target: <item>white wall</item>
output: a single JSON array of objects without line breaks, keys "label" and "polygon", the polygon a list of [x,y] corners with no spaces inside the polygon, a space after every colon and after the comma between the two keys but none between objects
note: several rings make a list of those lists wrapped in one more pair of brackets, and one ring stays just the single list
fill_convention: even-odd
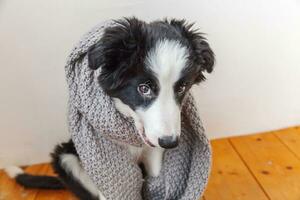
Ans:
[{"label": "white wall", "polygon": [[66,122],[66,103],[67,99],[64,75],[64,67],[66,56],[73,45],[83,33],[103,19],[135,15],[145,20],[149,20],[167,16],[180,17],[196,22],[203,32],[207,32],[207,37],[216,54],[217,62],[215,73],[209,76],[207,82],[195,89],[200,111],[208,133],[211,138],[228,136],[235,134],[245,134],[299,124],[300,118],[300,2],[295,0],[251,0],[245,1],[223,0],[190,0],[180,1],[175,5],[175,1],[139,0],[118,1],[114,0],[91,0],[87,1],[73,0],[53,0],[49,1],[31,0],[24,1],[16,0],[0,0],[0,113],[0,166],[8,164],[26,164],[47,161],[48,155],[54,144],[68,137]]}]

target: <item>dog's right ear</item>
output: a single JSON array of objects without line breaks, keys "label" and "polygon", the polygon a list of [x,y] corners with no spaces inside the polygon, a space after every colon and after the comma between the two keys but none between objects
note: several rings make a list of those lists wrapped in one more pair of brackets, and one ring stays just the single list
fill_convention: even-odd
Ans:
[{"label": "dog's right ear", "polygon": [[89,68],[95,70],[101,67],[101,72],[98,78],[99,83],[106,91],[113,90],[120,86],[124,83],[128,73],[130,73],[131,68],[137,67],[136,63],[138,59],[142,59],[143,54],[140,52],[143,52],[146,37],[144,31],[145,23],[135,18],[127,18],[115,21],[115,25],[106,28],[101,39],[93,46],[88,49],[87,55]]},{"label": "dog's right ear", "polygon": [[103,48],[100,41],[94,45],[89,48],[87,52],[88,59],[88,63],[89,67],[90,68],[94,70],[98,69],[104,63]]},{"label": "dog's right ear", "polygon": [[114,72],[119,66],[121,61],[127,60],[139,49],[143,48],[145,38],[144,35],[143,28],[146,24],[136,18],[132,17],[133,18],[126,18],[115,21],[115,25],[106,28],[101,39],[96,44],[89,48],[87,53],[89,66],[92,69],[97,69],[101,66],[110,72]]}]

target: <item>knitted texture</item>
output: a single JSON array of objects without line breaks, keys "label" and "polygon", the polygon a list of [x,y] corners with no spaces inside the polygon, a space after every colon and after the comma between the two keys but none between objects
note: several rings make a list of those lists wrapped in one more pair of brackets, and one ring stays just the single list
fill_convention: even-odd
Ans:
[{"label": "knitted texture", "polygon": [[97,81],[97,77],[101,71],[101,67],[96,71],[89,69],[88,64],[88,60],[86,55],[88,48],[100,40],[106,27],[115,25],[113,21],[108,21],[97,26],[87,33],[74,48],[69,56],[65,69],[69,93],[69,129],[83,168],[105,197],[110,200],[198,200],[202,194],[207,184],[211,163],[211,149],[207,138],[204,134],[204,130],[196,109],[192,96],[188,94],[183,103],[182,110],[182,130],[180,142],[177,148],[165,150],[161,172],[158,177],[147,177],[143,180],[141,170],[124,144],[128,144],[136,146],[142,146],[143,142],[138,133],[134,125],[133,119],[126,117],[116,110],[115,106],[111,98],[103,92]]}]

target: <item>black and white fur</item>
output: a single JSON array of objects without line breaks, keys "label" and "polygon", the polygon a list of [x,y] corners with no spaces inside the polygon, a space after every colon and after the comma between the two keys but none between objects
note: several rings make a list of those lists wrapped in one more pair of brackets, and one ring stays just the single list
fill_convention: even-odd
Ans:
[{"label": "black and white fur", "polygon": [[[96,70],[101,66],[101,72],[98,78],[99,84],[104,90],[109,95],[114,99],[117,109],[122,113],[133,118],[145,145],[140,148],[127,145],[129,151],[135,158],[137,162],[143,164],[146,176],[158,176],[162,165],[163,153],[165,148],[173,148],[177,146],[181,130],[181,104],[188,90],[195,84],[204,80],[204,72],[212,72],[214,63],[214,56],[212,51],[205,39],[198,31],[192,29],[192,24],[188,24],[185,20],[165,20],[146,23],[135,18],[128,18],[116,21],[117,26],[106,28],[101,40],[88,51],[89,68]],[[77,153],[71,140],[57,146],[52,154],[52,164],[59,178],[27,175],[18,167],[7,168],[7,172],[22,185],[29,187],[52,188],[57,189],[67,187],[80,199],[99,199],[104,200],[105,198],[89,178],[80,164]]]}]

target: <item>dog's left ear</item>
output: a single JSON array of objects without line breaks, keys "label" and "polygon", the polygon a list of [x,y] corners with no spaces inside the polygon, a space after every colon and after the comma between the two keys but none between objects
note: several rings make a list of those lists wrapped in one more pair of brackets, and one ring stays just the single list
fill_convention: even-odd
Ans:
[{"label": "dog's left ear", "polygon": [[200,70],[203,71],[210,73],[213,71],[215,60],[214,54],[212,50],[206,40],[198,30],[193,29],[193,24],[189,24],[184,20],[176,20],[174,19],[166,22],[170,24],[170,25],[174,27],[176,30],[180,32],[182,36],[186,38],[190,46],[191,54],[193,62],[201,68]]}]

